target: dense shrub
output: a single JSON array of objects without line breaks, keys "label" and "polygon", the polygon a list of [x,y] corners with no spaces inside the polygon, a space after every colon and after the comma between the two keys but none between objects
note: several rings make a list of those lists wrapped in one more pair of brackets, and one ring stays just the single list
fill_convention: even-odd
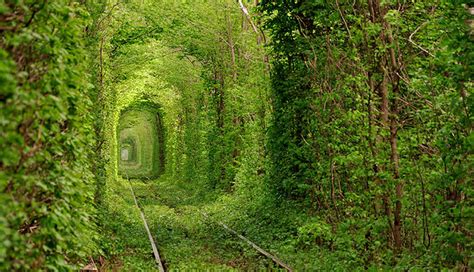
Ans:
[{"label": "dense shrub", "polygon": [[85,259],[94,247],[92,196],[94,192],[90,158],[94,151],[94,135],[89,113],[92,103],[89,97],[93,91],[89,82],[87,55],[84,46],[85,28],[88,23],[88,15],[79,1],[1,1],[0,8],[0,167],[0,271],[24,270],[63,270]]}]

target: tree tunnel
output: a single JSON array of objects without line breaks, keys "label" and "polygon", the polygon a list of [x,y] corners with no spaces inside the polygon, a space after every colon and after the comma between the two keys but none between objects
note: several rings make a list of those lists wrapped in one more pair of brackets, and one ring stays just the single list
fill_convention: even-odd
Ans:
[{"label": "tree tunnel", "polygon": [[137,141],[135,137],[131,137],[124,138],[121,143],[120,155],[120,159],[122,164],[136,162],[137,158]]},{"label": "tree tunnel", "polygon": [[165,156],[165,150],[164,129],[162,123],[162,116],[159,105],[149,102],[139,102],[127,107],[120,112],[119,122],[117,128],[118,166],[119,174],[125,177],[134,178],[153,178],[157,177],[164,172]]}]

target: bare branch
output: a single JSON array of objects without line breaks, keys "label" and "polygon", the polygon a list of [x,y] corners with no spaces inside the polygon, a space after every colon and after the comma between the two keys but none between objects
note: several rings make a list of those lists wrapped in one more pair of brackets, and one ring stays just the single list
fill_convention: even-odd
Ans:
[{"label": "bare branch", "polygon": [[344,24],[349,36],[349,39],[352,40],[352,38],[351,33],[346,20],[345,19],[345,18],[341,10],[339,5],[339,1],[337,0],[335,2],[340,15],[344,23]]},{"label": "bare branch", "polygon": [[265,45],[266,43],[266,39],[264,33],[259,31],[259,30],[253,21],[250,14],[248,10],[243,3],[242,0],[238,0],[239,5],[246,18],[251,25],[254,32],[256,33],[259,40],[258,43],[260,42],[260,38],[262,38],[264,42]]},{"label": "bare branch", "polygon": [[414,42],[412,39],[415,34],[424,26],[429,22],[427,21],[423,23],[409,36],[409,42],[411,43],[424,52],[433,57],[435,57],[434,55],[430,53],[430,52]]}]

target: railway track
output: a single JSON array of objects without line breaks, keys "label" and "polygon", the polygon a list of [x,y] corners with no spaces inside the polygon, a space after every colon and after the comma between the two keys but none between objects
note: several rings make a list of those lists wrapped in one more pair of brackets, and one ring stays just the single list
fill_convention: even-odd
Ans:
[{"label": "railway track", "polygon": [[133,189],[133,187],[129,178],[127,176],[127,181],[129,185],[131,192],[133,198],[136,206],[139,211],[145,228],[153,251],[154,258],[160,272],[164,272],[165,271],[164,267],[163,262],[160,255],[152,234],[151,233],[145,216],[143,211],[140,207],[136,198],[135,193]]},{"label": "railway track", "polygon": [[[134,191],[132,182],[127,176],[127,182],[136,207],[140,212],[144,227],[147,233],[150,244],[157,267],[160,272],[166,271],[166,267],[162,256],[160,256],[159,249],[152,234],[144,212],[144,209],[140,206],[140,202],[137,198],[135,191]],[[276,256],[265,250],[249,239],[231,228],[227,225],[222,222],[214,220],[222,229],[234,236],[238,238],[252,248],[257,252],[263,256],[268,259],[279,267],[287,271],[293,271],[293,269]],[[212,219],[207,213],[201,210],[197,210],[208,222],[206,223],[211,223]],[[174,197],[179,201],[182,202],[182,199],[177,196]],[[162,205],[172,208],[170,206],[162,203]]]}]

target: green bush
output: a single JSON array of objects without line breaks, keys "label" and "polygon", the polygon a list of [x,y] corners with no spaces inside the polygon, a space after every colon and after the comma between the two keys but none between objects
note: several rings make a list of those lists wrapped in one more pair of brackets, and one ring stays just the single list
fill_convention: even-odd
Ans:
[{"label": "green bush", "polygon": [[89,158],[94,157],[94,135],[90,113],[92,106],[90,97],[94,92],[89,81],[88,53],[85,49],[85,30],[89,22],[89,16],[80,1],[1,1],[0,9],[0,114],[0,271],[14,271],[63,270],[77,268],[95,248],[95,237],[93,214],[94,177],[91,171],[92,162]]}]

